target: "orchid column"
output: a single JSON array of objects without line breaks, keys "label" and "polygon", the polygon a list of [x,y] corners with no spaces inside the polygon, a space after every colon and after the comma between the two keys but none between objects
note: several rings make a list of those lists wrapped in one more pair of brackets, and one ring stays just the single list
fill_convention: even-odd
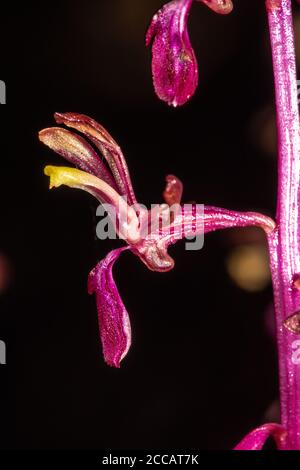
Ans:
[{"label": "orchid column", "polygon": [[300,449],[300,364],[293,360],[294,351],[300,337],[299,320],[300,300],[299,280],[300,266],[300,214],[299,199],[300,177],[300,134],[293,27],[291,0],[267,0],[266,5],[268,14],[274,71],[276,96],[278,140],[278,181],[277,224],[278,228],[270,240],[270,252],[276,314],[278,347],[280,374],[280,383],[281,423],[288,433],[289,448]]}]

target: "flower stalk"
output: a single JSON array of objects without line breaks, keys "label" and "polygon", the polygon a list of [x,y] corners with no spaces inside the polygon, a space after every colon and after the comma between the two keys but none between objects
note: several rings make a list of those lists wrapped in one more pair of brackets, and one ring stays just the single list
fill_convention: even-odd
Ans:
[{"label": "flower stalk", "polygon": [[300,179],[300,129],[298,103],[292,4],[291,0],[266,0],[273,63],[276,103],[278,151],[278,179],[276,225],[273,231],[267,233],[273,288],[278,351],[280,395],[281,424],[271,423],[263,425],[249,433],[234,449],[239,450],[261,450],[268,437],[272,436],[279,450],[300,450],[300,366],[299,353],[295,354],[295,349],[299,350],[300,342],[300,209],[299,201]]},{"label": "flower stalk", "polygon": [[300,211],[299,200],[300,178],[300,130],[298,104],[294,38],[292,10],[291,0],[266,0],[266,7],[268,16],[274,73],[277,115],[278,149],[278,180],[277,213],[276,218],[277,228],[269,237],[270,260],[273,284],[277,333],[280,385],[281,423],[288,433],[288,441],[285,448],[294,449],[300,449],[300,364],[293,360],[294,346],[300,335],[286,327],[284,323],[289,317],[296,315],[300,308],[300,292],[297,282],[300,271]]}]

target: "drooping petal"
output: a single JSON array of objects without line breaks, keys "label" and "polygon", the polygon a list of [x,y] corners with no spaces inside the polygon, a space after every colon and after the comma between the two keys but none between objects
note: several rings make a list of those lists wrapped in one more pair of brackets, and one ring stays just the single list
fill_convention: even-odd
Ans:
[{"label": "drooping petal", "polygon": [[217,13],[222,14],[228,14],[232,11],[233,7],[232,1],[230,0],[196,0],[203,3]]},{"label": "drooping petal", "polygon": [[114,180],[111,174],[103,162],[88,142],[80,136],[62,128],[56,127],[46,128],[39,132],[39,140],[49,147],[67,160],[82,170],[92,174],[103,180],[116,190],[117,188]]},{"label": "drooping petal", "polygon": [[62,185],[66,185],[72,188],[81,189],[93,195],[100,203],[105,203],[105,207],[111,217],[117,232],[121,237],[129,243],[135,243],[140,239],[139,228],[139,223],[137,215],[134,209],[127,204],[126,202],[115,190],[102,180],[93,175],[74,168],[66,167],[46,166],[44,171],[47,176],[50,176],[50,189]]},{"label": "drooping petal", "polygon": [[95,293],[98,313],[99,328],[105,362],[111,366],[119,368],[121,360],[126,356],[131,344],[131,330],[129,317],[125,307],[120,296],[113,277],[112,271],[114,263],[122,251],[128,249],[128,247],[124,247],[112,251],[101,261],[96,266],[89,275],[88,282],[88,292],[91,294]]},{"label": "drooping petal", "polygon": [[166,203],[170,206],[174,205],[175,204],[180,204],[183,191],[183,185],[179,178],[173,175],[167,175],[166,180],[167,185],[163,194],[164,199]]},{"label": "drooping petal", "polygon": [[270,423],[261,426],[255,429],[251,432],[236,446],[234,450],[261,450],[269,437],[272,436],[274,439],[277,446],[278,450],[288,450],[289,445],[288,442],[288,436],[286,430],[281,425],[274,423]]},{"label": "drooping petal", "polygon": [[194,93],[198,83],[198,67],[196,58],[190,42],[187,26],[187,22],[188,16],[193,0],[173,0],[165,5],[154,16],[146,35],[146,43],[147,47],[153,40],[152,49],[152,71],[154,86],[156,92],[159,98],[173,106],[182,105],[187,102]]},{"label": "drooping petal", "polygon": [[126,196],[129,204],[132,205],[136,203],[136,199],[133,189],[129,172],[125,159],[120,148],[110,135],[99,123],[85,115],[76,113],[55,113],[54,117],[57,123],[62,124],[75,129],[81,132],[90,139],[99,150],[107,161],[116,182],[118,188],[121,195]]}]

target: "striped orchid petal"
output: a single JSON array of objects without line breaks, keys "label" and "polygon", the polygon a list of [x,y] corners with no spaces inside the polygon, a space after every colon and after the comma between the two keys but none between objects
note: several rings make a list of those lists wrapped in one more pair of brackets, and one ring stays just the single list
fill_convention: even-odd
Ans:
[{"label": "striped orchid petal", "polygon": [[[170,105],[176,106],[185,104],[193,95],[196,89],[198,82],[198,66],[196,57],[190,41],[187,24],[189,13],[194,0],[172,0],[166,4],[154,15],[146,35],[146,45],[152,44],[152,74],[155,91],[158,97]],[[203,3],[217,13],[222,14],[227,14],[231,12],[233,7],[231,0],[196,0]]]},{"label": "striped orchid petal", "polygon": [[57,123],[62,124],[75,129],[81,132],[92,141],[93,144],[99,149],[103,156],[107,161],[116,182],[120,194],[127,197],[129,205],[135,204],[136,200],[131,181],[127,164],[120,148],[111,136],[101,125],[91,118],[82,114],[72,113],[55,113],[55,119]]},{"label": "striped orchid petal", "polygon": [[256,226],[262,228],[268,235],[275,227],[275,222],[267,216],[252,212],[238,212],[210,206],[206,206],[194,204],[186,204],[179,207],[179,212],[176,207],[175,219],[169,224],[151,231],[150,235],[132,249],[146,265],[150,269],[156,271],[166,271],[171,270],[174,266],[174,261],[167,252],[169,246],[186,237],[191,237],[222,229],[238,227]]},{"label": "striped orchid petal", "polygon": [[204,210],[202,210],[202,206],[193,204],[189,204],[182,206],[182,210],[177,215],[171,227],[165,227],[165,234],[162,236],[168,245],[177,241],[180,234],[182,234],[182,237],[196,235],[195,226],[202,230],[202,221],[204,233],[208,233],[217,230],[236,227],[256,226],[262,228],[266,233],[270,233],[275,227],[275,222],[270,218],[261,214],[253,212],[239,212],[211,206],[204,206]]},{"label": "striped orchid petal", "polygon": [[146,37],[146,45],[148,46],[152,41],[152,73],[154,86],[156,93],[160,99],[173,106],[184,105],[194,93],[198,83],[198,67],[196,58],[190,42],[187,26],[187,22],[189,13],[193,0],[173,0],[162,7],[154,16],[147,32]]},{"label": "striped orchid petal", "polygon": [[117,188],[112,175],[103,162],[88,142],[80,136],[69,131],[69,130],[57,127],[43,129],[39,134],[39,139],[43,143],[80,169],[100,178],[116,190]]},{"label": "striped orchid petal", "polygon": [[118,234],[129,243],[136,243],[140,238],[138,218],[134,209],[128,206],[127,202],[111,187],[102,180],[93,175],[74,168],[67,167],[45,166],[45,174],[50,177],[50,188],[57,187],[64,185],[74,188],[81,189],[91,194],[101,203],[105,203],[108,210],[115,211],[110,213],[113,222],[115,222],[115,229]]},{"label": "striped orchid petal", "polygon": [[129,247],[124,247],[112,251],[101,261],[96,266],[89,275],[88,282],[88,292],[96,295],[96,300],[98,313],[99,329],[105,362],[111,366],[119,368],[121,360],[126,356],[131,344],[131,330],[129,316],[120,296],[113,277],[112,270],[115,262],[121,253]]}]

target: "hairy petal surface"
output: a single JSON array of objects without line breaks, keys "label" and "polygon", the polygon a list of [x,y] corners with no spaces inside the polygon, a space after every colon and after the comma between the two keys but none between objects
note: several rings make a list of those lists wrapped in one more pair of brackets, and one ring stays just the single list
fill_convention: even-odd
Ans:
[{"label": "hairy petal surface", "polygon": [[146,35],[146,43],[147,47],[153,40],[152,49],[152,72],[155,91],[159,98],[173,106],[182,105],[187,102],[194,93],[198,83],[198,67],[196,58],[190,42],[187,26],[188,16],[193,0],[173,0],[165,5],[157,12],[153,18]]},{"label": "hairy petal surface", "polygon": [[99,262],[89,275],[88,282],[88,292],[96,295],[96,300],[98,313],[99,329],[105,362],[111,366],[119,368],[121,360],[126,356],[131,344],[131,330],[129,316],[120,296],[113,277],[112,271],[114,264],[121,252],[129,248],[128,246],[111,251],[102,261]]},{"label": "hairy petal surface", "polygon": [[75,129],[81,132],[92,141],[95,146],[99,149],[109,166],[113,175],[120,194],[127,197],[129,205],[134,205],[136,201],[127,164],[120,148],[104,127],[91,118],[85,115],[76,113],[55,113],[54,117],[57,123],[62,123],[67,126]]},{"label": "hairy petal surface", "polygon": [[274,438],[276,445],[279,450],[288,450],[289,446],[288,441],[288,436],[286,431],[281,425],[274,423],[270,423],[261,426],[255,429],[248,434],[235,448],[235,450],[261,450],[269,437],[271,436]]},{"label": "hairy petal surface", "polygon": [[80,136],[69,131],[69,130],[58,127],[54,127],[50,128],[46,128],[39,132],[39,140],[67,160],[82,170],[100,178],[116,190],[117,190],[116,184],[111,174],[103,162],[88,142]]}]

